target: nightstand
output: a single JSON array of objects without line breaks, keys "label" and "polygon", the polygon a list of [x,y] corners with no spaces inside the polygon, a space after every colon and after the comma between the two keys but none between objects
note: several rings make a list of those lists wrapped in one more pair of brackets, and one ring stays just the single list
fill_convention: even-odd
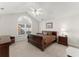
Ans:
[{"label": "nightstand", "polygon": [[62,36],[58,36],[58,43],[60,44],[64,44],[62,45],[68,46],[68,37],[66,36],[67,37]]}]

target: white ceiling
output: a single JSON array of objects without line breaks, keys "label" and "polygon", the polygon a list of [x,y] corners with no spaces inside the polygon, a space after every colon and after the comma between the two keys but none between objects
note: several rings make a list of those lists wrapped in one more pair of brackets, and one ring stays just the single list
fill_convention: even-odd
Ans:
[{"label": "white ceiling", "polygon": [[31,8],[42,8],[43,9],[43,13],[45,13],[40,17],[49,17],[47,18],[52,17],[56,17],[54,18],[58,17],[62,17],[62,14],[64,16],[69,13],[71,14],[75,13],[79,13],[79,3],[77,2],[72,2],[74,3],[70,2],[72,3],[64,2],[34,2],[36,3],[32,2],[0,2],[0,8],[6,8],[4,10],[0,10],[0,14],[4,14],[13,13],[22,12],[26,12],[30,13],[33,11],[29,8],[33,7]]}]

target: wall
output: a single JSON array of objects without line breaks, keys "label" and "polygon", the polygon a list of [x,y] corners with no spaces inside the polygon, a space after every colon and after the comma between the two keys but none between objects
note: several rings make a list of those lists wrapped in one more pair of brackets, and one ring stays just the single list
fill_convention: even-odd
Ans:
[{"label": "wall", "polygon": [[[16,14],[10,14],[0,15],[0,35],[12,35],[17,37],[15,38],[19,37],[17,35],[17,28],[18,18],[21,16],[27,16],[27,14],[25,13],[18,13]],[[35,19],[30,18],[32,21],[32,33],[37,33],[38,32],[38,28],[39,26],[38,21],[34,20]],[[18,40],[20,39],[16,39],[16,41]]]},{"label": "wall", "polygon": [[[79,47],[79,25],[78,27],[79,23],[79,14],[71,14],[73,15],[69,15],[67,16],[66,14],[66,16],[55,19],[51,20],[46,20],[41,22],[40,24],[40,28],[41,28],[40,32],[43,30],[56,31],[58,32],[58,35],[61,35],[62,30],[64,30],[68,36],[68,41],[69,45],[73,45]],[[48,22],[53,22],[53,28],[51,29],[46,29],[46,23]],[[62,14],[62,16],[63,16],[63,15]]]}]

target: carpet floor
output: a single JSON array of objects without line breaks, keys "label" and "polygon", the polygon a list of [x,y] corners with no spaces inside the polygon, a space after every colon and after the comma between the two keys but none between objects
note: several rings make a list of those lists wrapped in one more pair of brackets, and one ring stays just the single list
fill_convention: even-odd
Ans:
[{"label": "carpet floor", "polygon": [[50,46],[45,49],[45,51],[42,51],[36,47],[31,44],[26,41],[28,40],[23,40],[25,41],[20,41],[15,43],[10,46],[10,57],[66,57],[66,50],[67,46],[66,46],[56,43],[51,44]]}]

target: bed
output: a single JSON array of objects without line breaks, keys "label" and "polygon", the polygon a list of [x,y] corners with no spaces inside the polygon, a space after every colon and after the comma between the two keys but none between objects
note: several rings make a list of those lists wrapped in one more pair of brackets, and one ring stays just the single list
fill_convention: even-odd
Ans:
[{"label": "bed", "polygon": [[28,42],[39,48],[43,51],[46,49],[44,48],[46,48],[53,43],[56,42],[57,36],[57,32],[55,31],[42,31],[42,33],[40,34],[29,34],[28,37]]}]

